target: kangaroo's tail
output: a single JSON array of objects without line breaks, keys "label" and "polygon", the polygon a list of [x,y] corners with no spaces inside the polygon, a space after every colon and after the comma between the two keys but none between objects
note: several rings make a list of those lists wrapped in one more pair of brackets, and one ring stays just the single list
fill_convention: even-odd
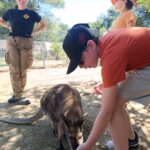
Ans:
[{"label": "kangaroo's tail", "polygon": [[0,121],[3,122],[11,124],[26,125],[32,124],[34,122],[41,118],[43,115],[42,109],[39,109],[32,117],[26,118],[20,118],[6,117],[0,117]]}]

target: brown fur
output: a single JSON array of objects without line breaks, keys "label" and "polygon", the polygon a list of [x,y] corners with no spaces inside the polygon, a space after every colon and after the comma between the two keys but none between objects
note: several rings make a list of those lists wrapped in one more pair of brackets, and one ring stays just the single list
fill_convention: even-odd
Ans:
[{"label": "brown fur", "polygon": [[[66,84],[61,84],[57,85],[48,91],[46,92],[41,101],[41,107],[45,114],[50,117],[53,123],[54,129],[54,133],[57,134],[58,132],[58,136],[60,140],[60,144],[61,150],[63,146],[64,148],[65,149],[69,150],[73,149],[76,149],[80,142],[79,141],[83,138],[82,135],[82,127],[81,127],[84,120],[82,107],[81,98],[79,93],[77,90]],[[65,147],[66,145],[66,149]]]}]

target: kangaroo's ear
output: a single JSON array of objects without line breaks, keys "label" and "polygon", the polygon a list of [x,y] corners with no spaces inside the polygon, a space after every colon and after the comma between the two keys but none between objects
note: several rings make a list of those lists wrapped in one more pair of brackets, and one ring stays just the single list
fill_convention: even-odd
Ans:
[{"label": "kangaroo's ear", "polygon": [[64,121],[62,120],[60,120],[57,126],[58,134],[59,138],[60,138],[67,133],[67,127]]},{"label": "kangaroo's ear", "polygon": [[84,122],[87,118],[88,116],[87,112],[85,113],[83,113],[82,117],[79,122],[79,125],[82,126]]}]

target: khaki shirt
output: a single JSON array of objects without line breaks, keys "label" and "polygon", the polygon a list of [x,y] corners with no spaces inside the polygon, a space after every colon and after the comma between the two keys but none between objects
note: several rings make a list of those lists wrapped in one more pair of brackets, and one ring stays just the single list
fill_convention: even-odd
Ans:
[{"label": "khaki shirt", "polygon": [[133,26],[135,26],[137,18],[135,14],[132,10],[128,10],[130,11],[127,11],[117,17],[115,21],[113,21],[111,28],[111,30],[121,28],[126,28],[129,23],[133,23]]}]

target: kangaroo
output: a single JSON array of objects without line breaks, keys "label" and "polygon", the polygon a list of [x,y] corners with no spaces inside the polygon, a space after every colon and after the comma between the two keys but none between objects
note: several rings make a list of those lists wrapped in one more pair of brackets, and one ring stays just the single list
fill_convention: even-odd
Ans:
[{"label": "kangaroo", "polygon": [[79,93],[78,91],[67,84],[58,84],[45,92],[40,102],[40,108],[32,117],[28,118],[0,118],[0,121],[13,124],[31,124],[36,121],[44,115],[48,116],[52,121],[53,127],[53,131],[54,135],[57,135],[59,139],[59,148],[56,150],[75,150],[78,146],[79,144],[83,143],[83,134],[82,125],[85,119],[85,115],[82,108],[81,98]]}]

